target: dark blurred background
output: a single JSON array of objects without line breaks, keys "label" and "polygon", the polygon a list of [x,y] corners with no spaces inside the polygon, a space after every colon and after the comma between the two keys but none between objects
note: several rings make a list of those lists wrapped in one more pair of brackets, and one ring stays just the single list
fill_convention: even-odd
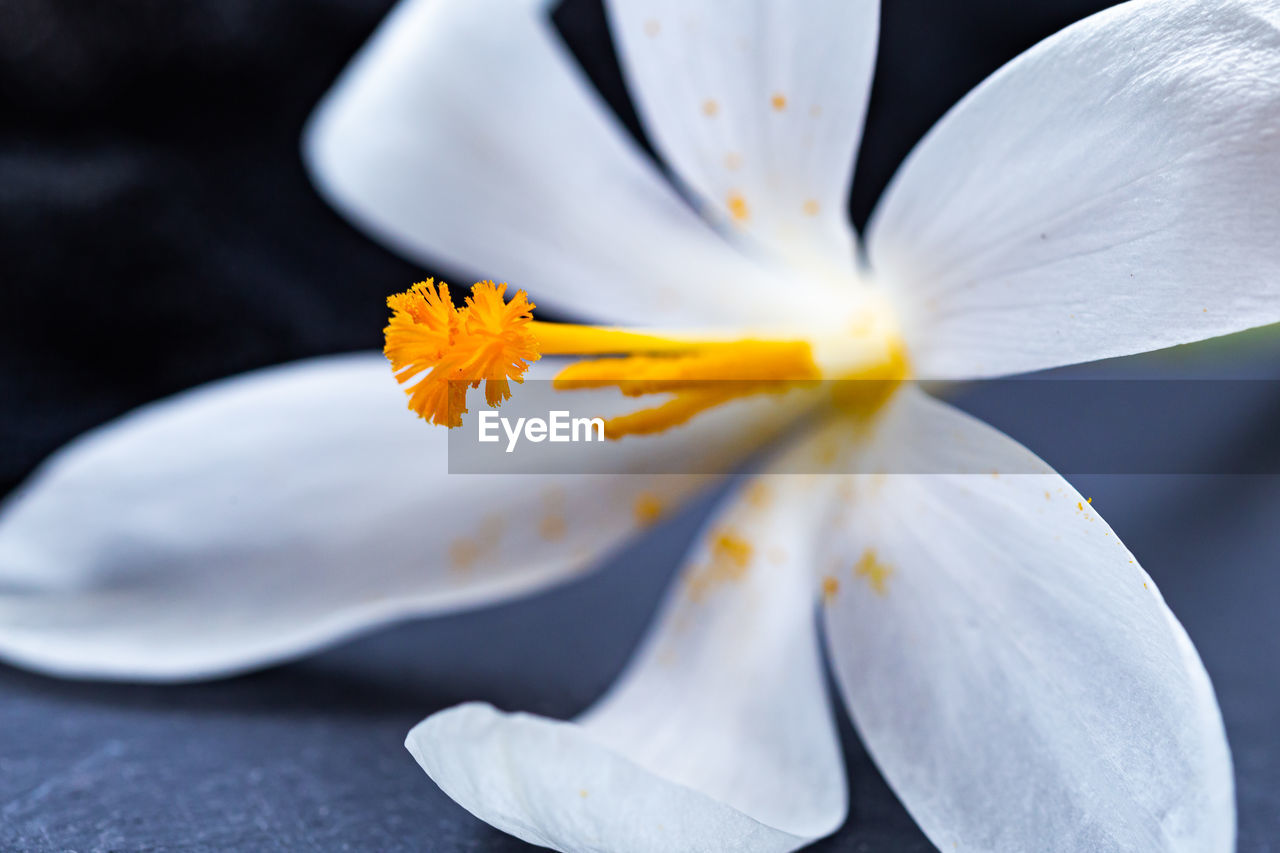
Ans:
[{"label": "dark blurred background", "polygon": [[[384,0],[0,0],[0,495],[66,440],[143,403],[212,379],[301,357],[380,347],[385,295],[429,273],[370,242],[323,204],[307,182],[298,154],[299,131],[312,106],[392,4]],[[28,850],[516,850],[525,846],[472,819],[437,790],[400,745],[410,725],[434,710],[470,698],[567,718],[587,705],[617,673],[707,505],[705,500],[588,579],[522,604],[387,630],[308,660],[249,677],[182,688],[66,683],[0,667],[0,848]],[[1279,634],[1277,630],[1280,481],[1273,477],[1096,476],[1076,479],[1142,560],[1197,643],[1218,689],[1237,765],[1242,851],[1268,851],[1280,836]],[[945,109],[995,68],[1044,37],[1110,3],[1081,0],[885,0],[880,59],[850,212],[860,227],[899,161]],[[932,850],[888,790],[845,724],[853,803],[848,826],[813,849],[852,851]],[[555,16],[564,37],[620,116],[638,133],[597,0],[567,0]],[[1123,369],[1280,376],[1280,341],[1266,333],[1126,364]],[[1275,455],[1280,411],[1261,395],[1254,405],[1222,414],[1222,435],[1164,436],[1193,454]],[[1035,449],[1036,435],[1016,434]]]}]

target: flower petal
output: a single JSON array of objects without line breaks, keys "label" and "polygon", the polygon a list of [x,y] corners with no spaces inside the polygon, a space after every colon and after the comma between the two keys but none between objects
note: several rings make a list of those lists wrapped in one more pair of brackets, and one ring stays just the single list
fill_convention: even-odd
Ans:
[{"label": "flower petal", "polygon": [[877,42],[879,7],[877,0],[823,0],[798,5],[787,0],[759,0],[727,6],[708,0],[608,0],[612,27],[626,74],[650,135],[681,177],[704,199],[715,218],[740,228],[794,262],[808,263],[815,273],[853,271],[853,237],[846,210],[854,162],[870,91]]},{"label": "flower petal", "polygon": [[164,680],[221,675],[292,657],[388,620],[485,604],[569,577],[703,481],[703,477],[624,475],[633,470],[672,470],[663,460],[683,458],[733,434],[732,412],[710,412],[691,426],[643,441],[613,443],[618,455],[604,476],[560,474],[447,475],[446,433],[411,416],[382,356],[369,354],[319,359],[236,377],[151,405],[84,436],[58,454],[7,504],[0,518],[0,659],[61,675]]},{"label": "flower petal", "polygon": [[986,459],[990,470],[1027,471],[1044,464],[995,430],[919,393],[905,394],[881,429],[932,437],[932,447],[922,448],[939,474],[857,475],[828,535],[831,558],[849,582],[827,610],[828,642],[843,695],[866,745],[882,772],[929,838],[942,850],[1061,850],[1228,851],[1233,849],[1234,814],[1230,757],[1215,697],[1197,653],[1147,575],[1090,504],[1056,474],[955,474],[968,466],[973,447],[999,448]]},{"label": "flower petal", "polygon": [[334,205],[379,238],[417,259],[456,265],[480,278],[507,281],[528,291],[536,303],[604,321],[633,324],[759,320],[778,299],[758,266],[735,250],[688,208],[597,99],[550,25],[542,0],[403,0],[312,115],[303,149],[316,184]]},{"label": "flower petal", "polygon": [[698,542],[652,633],[618,684],[575,723],[504,713],[482,704],[462,705],[430,716],[411,731],[405,744],[442,789],[478,817],[527,841],[563,850],[792,850],[836,829],[846,812],[845,780],[813,626],[812,546],[811,527],[816,501],[825,493],[800,476],[771,476],[738,494]]},{"label": "flower petal", "polygon": [[1280,5],[1273,0],[1163,0],[1123,3],[1070,27],[1020,56],[977,88],[935,127],[901,168],[872,220],[868,251],[876,274],[899,298],[918,371],[927,377],[973,377],[1025,371],[1166,347],[1280,321],[1280,133]]}]

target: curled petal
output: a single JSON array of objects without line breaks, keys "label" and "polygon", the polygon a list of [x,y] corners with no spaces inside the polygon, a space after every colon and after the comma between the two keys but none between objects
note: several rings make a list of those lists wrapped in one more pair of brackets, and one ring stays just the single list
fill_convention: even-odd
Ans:
[{"label": "curled petal", "polygon": [[823,493],[799,476],[763,476],[722,510],[696,545],[651,634],[618,683],[575,723],[501,712],[485,704],[466,704],[430,716],[410,732],[406,745],[440,787],[478,817],[527,841],[561,850],[793,850],[836,829],[846,813],[845,781],[813,625],[812,522]]}]

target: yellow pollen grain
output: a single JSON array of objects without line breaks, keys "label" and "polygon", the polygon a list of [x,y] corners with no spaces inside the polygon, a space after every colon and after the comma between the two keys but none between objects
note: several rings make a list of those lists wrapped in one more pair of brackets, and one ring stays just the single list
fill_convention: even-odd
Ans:
[{"label": "yellow pollen grain", "polygon": [[873,549],[867,549],[854,567],[854,576],[865,579],[875,593],[882,596],[887,594],[887,583],[894,570],[889,566],[878,559]]},{"label": "yellow pollen grain", "polygon": [[649,526],[657,522],[661,517],[664,511],[663,503],[657,496],[650,492],[643,492],[636,496],[633,505],[633,513],[637,522],[643,526]]},{"label": "yellow pollen grain", "polygon": [[691,574],[687,582],[688,592],[693,601],[699,601],[711,590],[720,585],[741,580],[746,575],[754,553],[753,546],[731,529],[723,528],[715,533],[711,541],[709,563]]},{"label": "yellow pollen grain", "polygon": [[833,439],[829,439],[822,442],[817,449],[817,463],[825,468],[834,465],[839,457],[840,448],[838,442]]},{"label": "yellow pollen grain", "polygon": [[739,192],[732,192],[727,196],[726,205],[731,216],[735,221],[744,222],[748,220],[749,216],[749,211],[747,203],[744,197]]},{"label": "yellow pollen grain", "polygon": [[770,103],[773,109],[780,112],[786,109],[787,103],[787,99],[783,93],[774,93],[770,99]]},{"label": "yellow pollen grain", "polygon": [[818,201],[814,199],[809,199],[803,202],[802,209],[804,214],[811,217],[819,215],[820,210],[820,205]]},{"label": "yellow pollen grain", "polygon": [[701,108],[702,114],[708,117],[713,117],[717,115],[719,111],[719,106],[717,101],[713,99],[707,99],[702,103]]},{"label": "yellow pollen grain", "polygon": [[1084,506],[1082,502],[1078,502],[1077,505],[1079,511],[1083,512],[1084,508]]},{"label": "yellow pollen grain", "polygon": [[1085,499],[1088,504],[1092,504],[1092,497],[1090,497]]},{"label": "yellow pollen grain", "polygon": [[822,582],[822,593],[824,601],[828,603],[834,600],[839,590],[839,582],[837,578],[828,575],[823,577]]},{"label": "yellow pollen grain", "polygon": [[565,517],[558,513],[549,513],[541,519],[539,526],[539,533],[544,540],[551,541],[557,541],[564,538],[567,530],[567,523]]},{"label": "yellow pollen grain", "polygon": [[753,553],[753,548],[751,544],[731,530],[726,529],[720,531],[713,541],[712,550],[714,560],[726,562],[740,569],[745,569],[751,560]]},{"label": "yellow pollen grain", "polygon": [[661,31],[661,25],[659,21],[651,18],[645,21],[644,26],[644,33],[650,37],[655,37],[659,35]]},{"label": "yellow pollen grain", "polygon": [[755,508],[761,509],[766,507],[770,504],[772,495],[767,485],[761,481],[756,481],[746,490],[746,499],[749,505]]},{"label": "yellow pollen grain", "polygon": [[457,571],[468,571],[473,567],[479,556],[480,546],[471,539],[459,539],[450,544],[449,554],[451,566]]},{"label": "yellow pollen grain", "polygon": [[730,152],[725,155],[725,167],[731,171],[736,171],[742,167],[742,155],[736,152]]}]

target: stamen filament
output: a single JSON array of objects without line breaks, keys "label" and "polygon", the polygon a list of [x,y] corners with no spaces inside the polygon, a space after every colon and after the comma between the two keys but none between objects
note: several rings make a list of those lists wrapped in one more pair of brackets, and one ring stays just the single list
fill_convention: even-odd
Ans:
[{"label": "stamen filament", "polygon": [[638,332],[624,329],[535,321],[530,324],[530,330],[538,339],[542,353],[548,355],[590,355],[632,353],[656,353],[686,351],[697,348],[700,343],[696,340],[674,334],[670,335],[651,332]]},{"label": "stamen filament", "polygon": [[[722,331],[647,331],[533,321],[531,304],[521,290],[505,303],[505,284],[476,283],[462,308],[453,308],[446,285],[428,281],[387,299],[393,315],[386,329],[386,353],[398,381],[406,385],[410,408],[433,423],[457,427],[466,408],[466,391],[485,383],[485,402],[493,408],[511,396],[510,381],[521,382],[530,364],[544,355],[598,356],[569,365],[553,379],[553,388],[564,390],[614,387],[630,398],[663,393],[671,398],[650,408],[606,420],[605,433],[608,438],[655,433],[684,423],[704,411],[735,399],[763,393],[778,393],[825,378],[901,380],[906,374],[906,363],[894,339],[851,331],[835,350],[841,353],[835,375],[819,366],[811,340],[751,336],[735,337]],[[881,392],[856,395],[859,406],[877,405]]]}]

